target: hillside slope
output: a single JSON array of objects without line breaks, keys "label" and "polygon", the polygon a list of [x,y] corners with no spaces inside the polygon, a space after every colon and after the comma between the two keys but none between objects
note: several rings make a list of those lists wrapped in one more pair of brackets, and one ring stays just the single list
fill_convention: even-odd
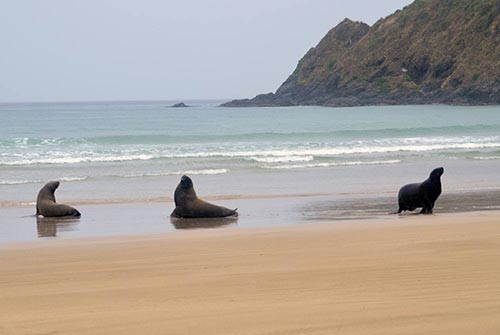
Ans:
[{"label": "hillside slope", "polygon": [[500,104],[500,0],[416,0],[412,4],[377,22],[371,27],[364,23],[346,19],[330,31],[315,48],[310,49],[299,62],[296,69],[275,93],[259,95],[252,99],[234,100],[223,106],[267,106],[312,105],[345,106],[383,104],[423,104],[434,103],[457,104]]}]

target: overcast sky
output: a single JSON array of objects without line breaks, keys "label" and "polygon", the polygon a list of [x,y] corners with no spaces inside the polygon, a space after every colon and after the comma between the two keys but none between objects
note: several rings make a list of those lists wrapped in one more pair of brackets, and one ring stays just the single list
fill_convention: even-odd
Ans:
[{"label": "overcast sky", "polygon": [[252,97],[260,93],[275,91],[294,69],[299,59],[325,35],[327,31],[346,17],[371,24],[412,2],[412,0],[217,0],[193,0],[175,1],[163,0],[15,0],[0,3],[0,102],[29,101],[138,100],[174,100]]}]

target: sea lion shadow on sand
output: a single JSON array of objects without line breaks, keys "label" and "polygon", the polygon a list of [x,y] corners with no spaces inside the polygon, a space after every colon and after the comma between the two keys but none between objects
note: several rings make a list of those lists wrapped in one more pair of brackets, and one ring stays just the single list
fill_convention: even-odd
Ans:
[{"label": "sea lion shadow on sand", "polygon": [[188,219],[172,217],[171,215],[170,220],[171,224],[177,229],[181,230],[182,229],[195,229],[218,228],[232,225],[236,225],[238,221],[238,217],[233,217],[211,218],[192,218]]},{"label": "sea lion shadow on sand", "polygon": [[226,218],[230,217],[234,218],[238,217],[237,209],[230,209],[222,206],[218,206],[199,199],[194,189],[192,180],[187,176],[183,175],[174,193],[175,208],[171,214],[171,217],[181,219],[193,219]]},{"label": "sea lion shadow on sand", "polygon": [[79,217],[72,217],[68,216],[64,217],[49,217],[37,216],[37,231],[38,237],[56,237],[58,232],[67,231],[73,231],[77,229],[76,227],[79,221]]},{"label": "sea lion shadow on sand", "polygon": [[429,178],[420,183],[407,184],[400,189],[398,195],[398,202],[399,206],[398,211],[390,213],[393,214],[400,214],[404,211],[413,211],[418,208],[422,208],[420,214],[432,214],[435,203],[442,191],[441,179],[440,179],[444,172],[444,167],[440,167],[433,170],[430,174]]}]

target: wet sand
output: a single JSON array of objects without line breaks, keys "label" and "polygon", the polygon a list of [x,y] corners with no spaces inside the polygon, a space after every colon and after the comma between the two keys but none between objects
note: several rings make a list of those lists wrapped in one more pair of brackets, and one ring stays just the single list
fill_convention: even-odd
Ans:
[{"label": "wet sand", "polygon": [[183,231],[177,233],[143,236],[41,241],[0,246],[0,334],[381,334],[500,334],[500,211],[392,217],[382,219],[277,227]]},{"label": "wet sand", "polygon": [[[211,220],[207,222],[172,222],[169,216],[174,207],[173,200],[157,199],[123,202],[106,202],[102,204],[91,202],[75,202],[69,203],[84,213],[80,219],[37,219],[34,215],[34,205],[0,207],[0,245],[46,239],[100,238],[108,236],[143,235],[161,233],[172,233],[178,230],[200,228],[218,228],[222,227],[241,228],[274,227],[326,222],[381,218],[386,218],[387,214],[397,209],[397,200],[394,194],[387,195],[383,194],[378,195],[354,194],[345,195],[329,194],[287,194],[283,195],[229,195],[221,197],[206,197],[205,199],[229,208],[239,208],[239,217],[237,221],[219,220]],[[442,214],[461,212],[500,210],[500,190],[482,190],[457,193],[445,193],[439,199],[435,208],[435,213]]]}]

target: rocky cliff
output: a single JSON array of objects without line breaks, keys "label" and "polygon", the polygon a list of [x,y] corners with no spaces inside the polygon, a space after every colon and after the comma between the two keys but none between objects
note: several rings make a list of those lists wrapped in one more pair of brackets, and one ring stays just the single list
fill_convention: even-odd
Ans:
[{"label": "rocky cliff", "polygon": [[347,106],[384,104],[500,104],[500,0],[416,0],[412,4],[377,22],[371,27],[364,23],[346,19],[329,31],[316,47],[309,50],[299,62],[295,70],[276,92],[259,95],[252,99],[234,100],[223,106],[278,106],[301,105]]}]

